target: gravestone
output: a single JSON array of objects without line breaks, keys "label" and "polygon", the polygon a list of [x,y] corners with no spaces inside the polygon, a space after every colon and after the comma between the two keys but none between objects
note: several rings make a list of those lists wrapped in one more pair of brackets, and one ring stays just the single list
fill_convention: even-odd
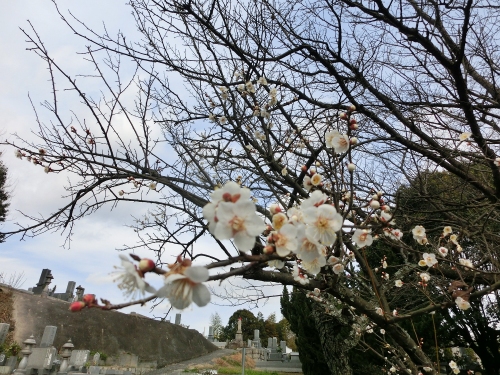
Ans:
[{"label": "gravestone", "polygon": [[4,367],[5,366],[10,368],[10,373],[12,373],[16,367],[17,365],[17,358],[16,356],[12,356],[6,359]]},{"label": "gravestone", "polygon": [[1,353],[0,356],[0,366],[3,366],[5,361],[6,357],[4,353]]},{"label": "gravestone", "polygon": [[97,366],[99,365],[100,357],[100,353],[96,352],[93,357],[93,363],[96,367]]},{"label": "gravestone", "polygon": [[52,347],[48,348],[33,348],[31,354],[28,358],[28,362],[26,368],[26,374],[30,374],[33,372],[30,370],[38,370],[38,375],[48,374],[52,368],[54,359],[56,358],[57,350]]},{"label": "gravestone", "polygon": [[273,349],[277,349],[278,345],[277,344],[277,339],[278,338],[274,337],[272,339],[272,347]]},{"label": "gravestone", "polygon": [[252,347],[252,340],[251,339],[247,339],[247,347],[250,348]]},{"label": "gravestone", "polygon": [[214,327],[213,326],[209,326],[209,330],[208,337],[207,336],[208,341],[213,342],[214,340],[213,334],[214,330]]},{"label": "gravestone", "polygon": [[40,347],[41,348],[47,348],[52,346],[54,341],[57,330],[57,326],[46,326],[41,340]]},{"label": "gravestone", "polygon": [[10,324],[6,323],[0,323],[0,345],[2,345],[3,344],[5,340],[9,330]]},{"label": "gravestone", "polygon": [[179,313],[177,313],[175,317],[175,323],[176,325],[180,325],[181,323],[181,314]]},{"label": "gravestone", "polygon": [[41,273],[39,281],[36,286],[32,290],[34,294],[36,294],[41,295],[44,290],[46,290],[46,286],[48,286],[53,278],[52,274],[50,269],[43,269]]},{"label": "gravestone", "polygon": [[90,353],[90,350],[73,350],[71,354],[71,356],[69,360],[69,368],[73,370],[75,370],[81,372],[85,365],[88,361]]},{"label": "gravestone", "polygon": [[139,357],[133,354],[125,353],[121,353],[118,360],[118,365],[124,367],[138,367]]},{"label": "gravestone", "polygon": [[101,367],[99,366],[89,366],[88,373],[92,375],[96,375],[100,374]]},{"label": "gravestone", "polygon": [[281,352],[282,354],[286,354],[286,341],[282,341],[280,342]]},{"label": "gravestone", "polygon": [[272,349],[272,345],[273,341],[271,337],[268,337],[268,342],[267,347],[268,349]]}]

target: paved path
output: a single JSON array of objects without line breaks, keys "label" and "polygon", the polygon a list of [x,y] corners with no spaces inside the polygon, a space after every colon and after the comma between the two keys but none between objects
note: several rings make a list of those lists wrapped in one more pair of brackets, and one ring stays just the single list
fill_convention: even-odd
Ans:
[{"label": "paved path", "polygon": [[171,364],[157,370],[151,371],[143,375],[173,375],[182,374],[183,370],[193,366],[207,363],[211,363],[212,359],[228,356],[238,352],[236,350],[228,349],[219,349],[211,353],[195,358],[175,364]]}]

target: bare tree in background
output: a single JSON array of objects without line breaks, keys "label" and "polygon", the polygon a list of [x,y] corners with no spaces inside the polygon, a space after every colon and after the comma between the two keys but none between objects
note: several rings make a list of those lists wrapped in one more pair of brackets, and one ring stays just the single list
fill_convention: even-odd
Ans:
[{"label": "bare tree in background", "polygon": [[[48,63],[54,87],[52,102],[44,104],[51,122],[39,119],[39,143],[9,141],[20,157],[44,168],[47,173],[66,173],[71,176],[66,203],[49,217],[33,218],[34,223],[11,232],[30,236],[57,229],[71,230],[76,221],[106,205],[150,203],[149,215],[137,219],[134,226],[141,240],[137,246],[154,250],[161,266],[165,252],[209,263],[208,269],[233,266],[209,277],[212,281],[240,275],[246,279],[293,285],[313,292],[324,314],[316,316],[326,358],[332,373],[350,374],[343,348],[353,347],[374,324],[385,330],[387,340],[381,348],[368,348],[387,360],[387,368],[436,374],[439,366],[423,352],[416,333],[405,331],[399,323],[436,311],[465,307],[500,288],[498,236],[500,185],[499,130],[499,7],[489,0],[423,1],[312,1],[301,2],[211,1],[130,1],[143,40],[138,41],[97,34],[75,19],[64,18],[71,30],[91,43],[86,56],[94,70],[91,79],[100,78],[108,91],[94,98],[51,57],[34,31],[26,31],[32,50]],[[327,246],[323,257],[331,262],[318,273],[308,271],[295,252],[281,258],[275,251],[272,203],[284,212],[303,203],[315,189],[324,193],[344,220],[334,245]],[[270,226],[256,241],[250,252],[239,251],[235,246],[210,234],[202,209],[210,200],[210,193],[230,180],[250,189],[258,212]],[[436,172],[452,177],[452,205],[443,203],[432,190],[419,189],[423,210],[414,205],[411,216],[397,210],[401,184],[415,185],[424,173]],[[64,113],[59,106],[60,85],[71,88],[80,98],[86,114]],[[385,245],[392,255],[390,262],[370,259],[370,237]],[[343,345],[329,341],[327,316],[336,321],[331,327],[351,327]],[[125,59],[134,61],[138,71],[132,80],[122,82],[121,63]],[[435,225],[420,227],[430,205],[443,215]],[[216,249],[200,250],[195,243],[204,236],[213,236]],[[402,216],[408,229],[400,241],[397,218]],[[139,93],[132,105],[126,101],[129,90]],[[268,261],[285,261],[282,268],[268,268]]]}]

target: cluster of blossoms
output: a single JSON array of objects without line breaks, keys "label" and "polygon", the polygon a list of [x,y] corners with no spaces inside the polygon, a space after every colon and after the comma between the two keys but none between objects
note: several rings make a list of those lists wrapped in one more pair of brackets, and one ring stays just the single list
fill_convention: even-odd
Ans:
[{"label": "cluster of blossoms", "polygon": [[250,200],[251,193],[249,189],[243,188],[236,182],[228,182],[223,187],[212,192],[210,196],[211,200],[203,209],[203,214],[205,218],[209,223],[209,230],[218,240],[232,239],[239,250],[244,251],[251,250],[255,244],[255,238],[261,234],[266,228],[263,219],[256,214],[256,208],[254,202]]},{"label": "cluster of blossoms", "polygon": [[82,301],[76,301],[71,303],[69,309],[70,311],[75,312],[80,311],[86,307],[90,308],[95,307],[100,307],[100,306],[97,301],[95,295],[91,294],[87,294],[83,296]]},{"label": "cluster of blossoms", "polygon": [[[43,167],[44,167],[44,172],[47,173],[55,171],[51,168],[50,163],[48,165],[44,165],[45,160],[46,152],[44,149],[40,148],[37,153],[30,154],[26,153],[24,153],[20,150],[19,149],[15,151],[15,157],[22,160],[24,157],[28,162],[32,162],[35,165],[39,165]],[[62,162],[61,162],[56,163],[62,166]]]}]

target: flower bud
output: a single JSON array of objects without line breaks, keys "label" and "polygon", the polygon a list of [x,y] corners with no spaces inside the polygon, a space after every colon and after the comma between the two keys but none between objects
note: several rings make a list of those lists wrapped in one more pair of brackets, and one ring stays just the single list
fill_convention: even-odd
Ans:
[{"label": "flower bud", "polygon": [[372,200],[370,203],[370,207],[375,210],[380,208],[380,203],[376,200]]},{"label": "flower bud", "polygon": [[83,297],[83,302],[87,305],[91,305],[95,304],[95,295],[91,294],[85,294]]},{"label": "flower bud", "polygon": [[372,197],[373,200],[377,200],[378,201],[379,200],[379,196],[376,194],[375,193]]},{"label": "flower bud", "polygon": [[353,172],[356,168],[356,167],[354,163],[349,163],[347,167],[350,172]]},{"label": "flower bud", "polygon": [[276,215],[275,214],[280,212],[282,211],[278,204],[271,204],[269,211],[270,211],[272,215]]},{"label": "flower bud", "polygon": [[308,166],[304,165],[301,167],[301,171],[303,172],[307,172],[307,167]]},{"label": "flower bud", "polygon": [[81,301],[77,301],[70,304],[69,310],[73,312],[81,311],[86,305],[85,303]]},{"label": "flower bud", "polygon": [[154,270],[156,266],[153,260],[145,258],[141,259],[138,265],[139,270],[144,273],[147,272]]},{"label": "flower bud", "polygon": [[350,144],[352,145],[356,145],[358,142],[358,141],[357,137],[352,137],[350,140]]},{"label": "flower bud", "polygon": [[350,105],[348,110],[351,112],[356,111],[356,106],[352,104]]},{"label": "flower bud", "polygon": [[347,114],[343,112],[339,114],[339,118],[341,119],[345,119],[344,120],[348,118]]},{"label": "flower bud", "polygon": [[274,247],[272,245],[269,245],[265,246],[263,250],[264,254],[272,254],[274,251]]},{"label": "flower bud", "polygon": [[350,124],[349,127],[351,130],[357,130],[359,126],[358,125],[357,123],[352,123],[354,124]]}]

